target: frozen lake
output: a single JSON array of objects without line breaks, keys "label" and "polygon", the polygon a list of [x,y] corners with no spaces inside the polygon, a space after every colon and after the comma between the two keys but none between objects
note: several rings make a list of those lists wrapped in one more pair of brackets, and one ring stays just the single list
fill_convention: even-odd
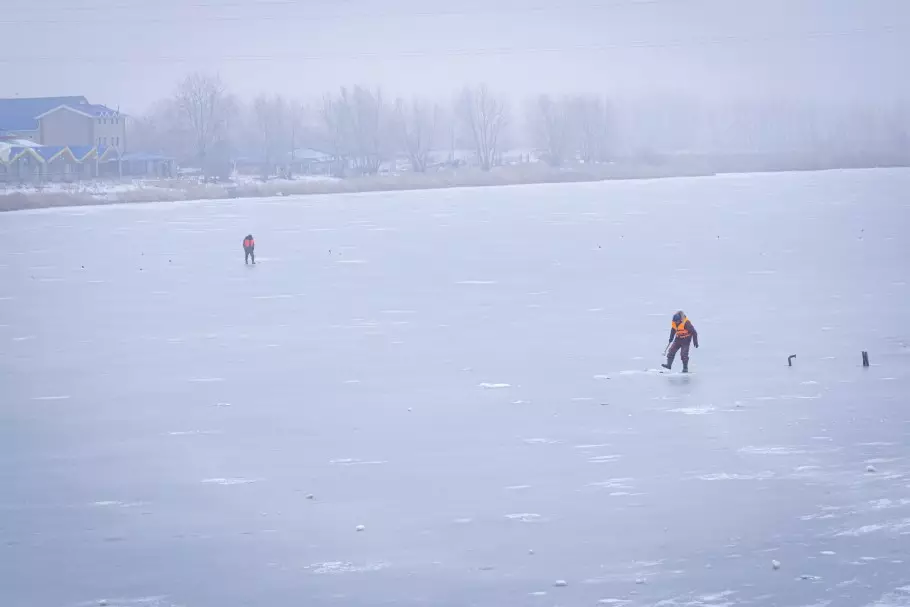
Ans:
[{"label": "frozen lake", "polygon": [[[910,170],[870,170],[215,202],[60,209],[0,215],[0,505],[0,605],[14,607],[130,606],[167,607],[434,605],[456,606],[653,605],[910,605],[910,286]],[[701,335],[690,376],[657,374],[673,311],[686,310]],[[258,266],[244,266],[240,240],[250,231],[257,237]],[[873,366],[862,369],[860,351],[868,350]]]}]

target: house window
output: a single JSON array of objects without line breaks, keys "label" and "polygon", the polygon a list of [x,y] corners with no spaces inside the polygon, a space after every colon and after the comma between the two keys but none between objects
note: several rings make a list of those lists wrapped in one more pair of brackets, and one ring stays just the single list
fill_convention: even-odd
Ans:
[{"label": "house window", "polygon": [[119,146],[120,142],[120,140],[119,136],[114,139],[116,139],[116,143],[113,145]]},{"label": "house window", "polygon": [[103,145],[107,145],[107,138],[105,137],[102,138],[102,143]]}]

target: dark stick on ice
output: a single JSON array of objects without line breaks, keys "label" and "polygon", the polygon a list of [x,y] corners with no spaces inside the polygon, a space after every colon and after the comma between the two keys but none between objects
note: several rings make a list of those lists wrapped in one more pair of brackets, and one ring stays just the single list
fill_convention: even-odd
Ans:
[{"label": "dark stick on ice", "polygon": [[795,356],[797,355],[790,355],[788,358],[788,366],[792,367],[792,360],[797,357]]},{"label": "dark stick on ice", "polygon": [[862,359],[863,367],[869,367],[870,365],[869,361],[868,352],[866,351],[862,351]]}]

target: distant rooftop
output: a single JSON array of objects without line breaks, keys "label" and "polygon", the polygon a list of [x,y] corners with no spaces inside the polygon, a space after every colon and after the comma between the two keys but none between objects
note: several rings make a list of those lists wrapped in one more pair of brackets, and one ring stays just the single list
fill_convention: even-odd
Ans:
[{"label": "distant rooftop", "polygon": [[77,106],[69,104],[65,104],[55,107],[35,117],[39,119],[58,110],[69,109],[91,117],[95,117],[114,116],[119,114],[119,112],[103,105],[95,104],[86,104]]},{"label": "distant rooftop", "polygon": [[67,97],[15,98],[0,99],[0,122],[5,130],[10,132],[33,131],[39,129],[36,117],[60,106],[66,105],[87,113],[91,112],[92,106],[84,96],[69,96]]}]

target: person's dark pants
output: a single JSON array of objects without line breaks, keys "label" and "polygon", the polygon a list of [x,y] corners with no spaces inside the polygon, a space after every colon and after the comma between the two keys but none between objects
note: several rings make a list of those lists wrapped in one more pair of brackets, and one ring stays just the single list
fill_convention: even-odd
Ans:
[{"label": "person's dark pants", "polygon": [[245,263],[249,263],[252,258],[252,262],[255,266],[255,256],[254,249],[252,248],[244,248],[245,256]]},{"label": "person's dark pants", "polygon": [[684,367],[688,368],[689,354],[692,336],[684,338],[677,338],[671,345],[667,353],[667,362],[668,366],[672,366],[674,360],[677,352],[681,352],[681,357]]}]

